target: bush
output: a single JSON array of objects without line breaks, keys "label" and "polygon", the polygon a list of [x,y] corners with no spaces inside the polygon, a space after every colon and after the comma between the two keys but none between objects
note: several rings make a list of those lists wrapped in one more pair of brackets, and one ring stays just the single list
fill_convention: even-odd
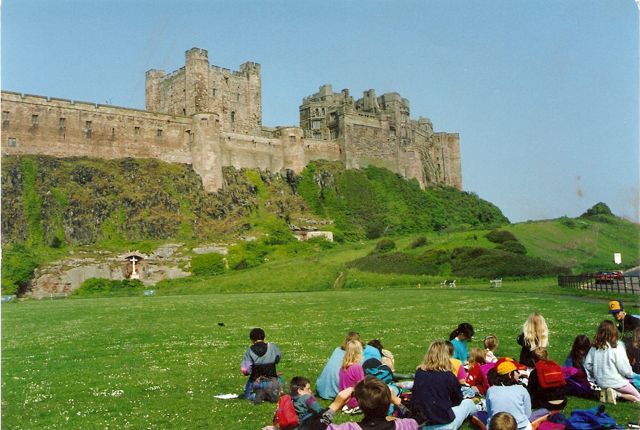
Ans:
[{"label": "bush", "polygon": [[270,227],[268,235],[264,239],[264,243],[268,245],[280,245],[289,243],[293,242],[297,240],[286,225],[281,225],[277,224]]},{"label": "bush", "polygon": [[457,276],[484,278],[489,278],[513,276],[543,276],[565,274],[570,274],[570,269],[557,266],[540,259],[527,256],[498,249],[478,248],[463,247],[454,249],[452,253],[452,273]]},{"label": "bush", "polygon": [[424,236],[420,236],[411,242],[409,246],[410,249],[414,249],[419,247],[426,246],[428,243],[427,238]]},{"label": "bush", "polygon": [[508,242],[518,242],[518,240],[511,232],[504,230],[493,230],[488,233],[485,237],[490,241],[498,244]]},{"label": "bush", "polygon": [[396,248],[396,245],[394,241],[390,239],[383,239],[379,241],[378,241],[375,247],[374,252],[379,253],[385,253],[390,251]]},{"label": "bush", "polygon": [[17,245],[5,248],[2,258],[2,293],[7,295],[20,294],[26,289],[35,270],[39,263],[38,258],[33,254],[31,250],[21,245]]},{"label": "bush", "polygon": [[514,241],[507,241],[497,246],[497,249],[500,249],[505,251],[514,253],[519,254],[526,254],[527,251],[524,245],[523,246],[520,242]]},{"label": "bush", "polygon": [[581,217],[591,217],[597,215],[601,215],[612,216],[614,215],[610,209],[605,203],[601,202],[599,202],[582,214]]},{"label": "bush", "polygon": [[575,220],[574,219],[564,216],[560,218],[560,223],[567,227],[572,229],[575,228],[576,228],[577,224]]},{"label": "bush", "polygon": [[254,241],[250,242],[246,242],[231,250],[229,257],[229,266],[235,270],[240,270],[258,266],[265,262],[265,257],[270,253],[270,247],[269,247],[260,241]]},{"label": "bush", "polygon": [[418,256],[399,252],[386,254],[374,253],[359,259],[353,261],[347,264],[348,267],[352,267],[364,271],[378,273],[395,273],[421,275],[437,275],[442,273],[443,267],[449,263],[449,255],[447,251],[441,250],[430,250]]},{"label": "bush", "polygon": [[139,292],[145,288],[143,282],[136,279],[114,280],[103,278],[89,278],[83,282],[79,288],[73,293],[78,296],[97,295],[112,293],[125,292],[129,293],[134,292]]},{"label": "bush", "polygon": [[191,261],[191,272],[197,276],[209,276],[222,274],[225,270],[225,263],[224,258],[221,254],[215,253],[210,253],[208,254],[200,254],[193,257]]}]

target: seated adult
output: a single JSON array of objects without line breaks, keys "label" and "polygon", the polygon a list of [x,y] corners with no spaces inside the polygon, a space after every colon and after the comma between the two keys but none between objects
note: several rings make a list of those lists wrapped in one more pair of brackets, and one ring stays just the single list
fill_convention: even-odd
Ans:
[{"label": "seated adult", "polygon": [[626,335],[631,335],[636,328],[640,327],[640,317],[626,313],[624,309],[621,301],[617,300],[613,300],[608,303],[608,307],[610,312],[615,318],[617,323],[617,327],[622,337]]},{"label": "seated adult", "polygon": [[[347,334],[341,346],[335,349],[326,364],[316,382],[316,390],[319,397],[329,400],[333,400],[337,395],[339,391],[339,374],[345,352],[346,345],[351,341],[355,340],[363,344],[359,333],[351,331]],[[381,359],[381,354],[378,349],[370,345],[363,345],[364,350],[363,357],[363,361],[370,358],[374,358]]]}]

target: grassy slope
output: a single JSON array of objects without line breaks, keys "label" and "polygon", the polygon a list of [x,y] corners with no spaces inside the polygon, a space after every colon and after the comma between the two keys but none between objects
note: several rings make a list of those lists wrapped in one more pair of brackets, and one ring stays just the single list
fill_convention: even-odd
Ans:
[{"label": "grassy slope", "polygon": [[[396,288],[290,293],[253,293],[18,302],[2,305],[2,419],[5,428],[62,428],[75,429],[98,428],[194,428],[257,429],[269,423],[274,411],[274,405],[252,406],[241,400],[223,401],[212,398],[216,393],[241,392],[244,380],[239,371],[239,361],[248,344],[247,333],[252,326],[264,326],[270,341],[278,343],[284,355],[279,368],[287,379],[299,374],[315,380],[331,352],[349,329],[358,330],[367,339],[377,337],[395,354],[398,371],[409,372],[419,363],[429,342],[446,336],[463,318],[475,326],[478,340],[491,333],[500,338],[499,353],[517,357],[519,350],[515,339],[526,316],[534,310],[544,313],[550,328],[550,356],[556,360],[563,360],[575,334],[592,334],[597,323],[606,317],[604,302],[584,301],[562,296],[544,295],[545,285],[539,281],[528,281],[524,284],[513,283],[500,290],[481,290],[472,286],[458,289]],[[629,404],[608,407],[608,412],[622,423],[638,417],[638,406]],[[594,406],[597,402],[570,398],[568,409]],[[540,292],[534,296],[517,292],[532,289]]]},{"label": "grassy slope", "polygon": [[593,271],[616,268],[613,262],[613,253],[622,252],[623,267],[632,267],[638,265],[640,258],[640,226],[624,220],[619,220],[614,224],[579,219],[575,220],[577,226],[573,228],[568,227],[559,220],[552,220],[514,224],[504,228],[512,232],[526,246],[529,255],[535,256],[562,266],[576,267],[581,271]]}]

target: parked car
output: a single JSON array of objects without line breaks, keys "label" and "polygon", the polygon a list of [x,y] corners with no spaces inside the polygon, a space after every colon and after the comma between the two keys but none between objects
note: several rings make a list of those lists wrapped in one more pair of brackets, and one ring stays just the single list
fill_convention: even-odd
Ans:
[{"label": "parked car", "polygon": [[613,282],[614,279],[622,279],[624,274],[620,271],[600,271],[594,274],[594,279],[598,282]]}]

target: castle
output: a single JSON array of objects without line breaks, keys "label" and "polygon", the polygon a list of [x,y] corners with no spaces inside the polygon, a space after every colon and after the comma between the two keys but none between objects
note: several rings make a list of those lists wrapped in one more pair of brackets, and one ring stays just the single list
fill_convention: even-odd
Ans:
[{"label": "castle", "polygon": [[348,169],[374,165],[386,168],[408,179],[416,179],[421,186],[444,185],[462,189],[459,138],[457,133],[435,132],[428,118],[410,119],[409,101],[396,93],[387,93],[377,98],[373,90],[365,91],[362,99],[355,100],[346,89],[334,94],[330,85],[323,85],[317,93],[305,98],[300,107],[300,127],[267,127],[262,125],[261,79],[259,63],[247,62],[234,71],[210,65],[207,50],[193,48],[185,52],[185,66],[169,74],[157,69],[146,72],[145,93],[146,110],[134,109],[1,91],[2,121],[2,155],[39,154],[61,157],[82,156],[104,158],[156,158],[164,161],[190,164],[201,177],[206,191],[214,192],[224,186],[222,167],[257,168],[273,171],[288,169],[298,173],[311,161],[320,159],[342,161]]}]

